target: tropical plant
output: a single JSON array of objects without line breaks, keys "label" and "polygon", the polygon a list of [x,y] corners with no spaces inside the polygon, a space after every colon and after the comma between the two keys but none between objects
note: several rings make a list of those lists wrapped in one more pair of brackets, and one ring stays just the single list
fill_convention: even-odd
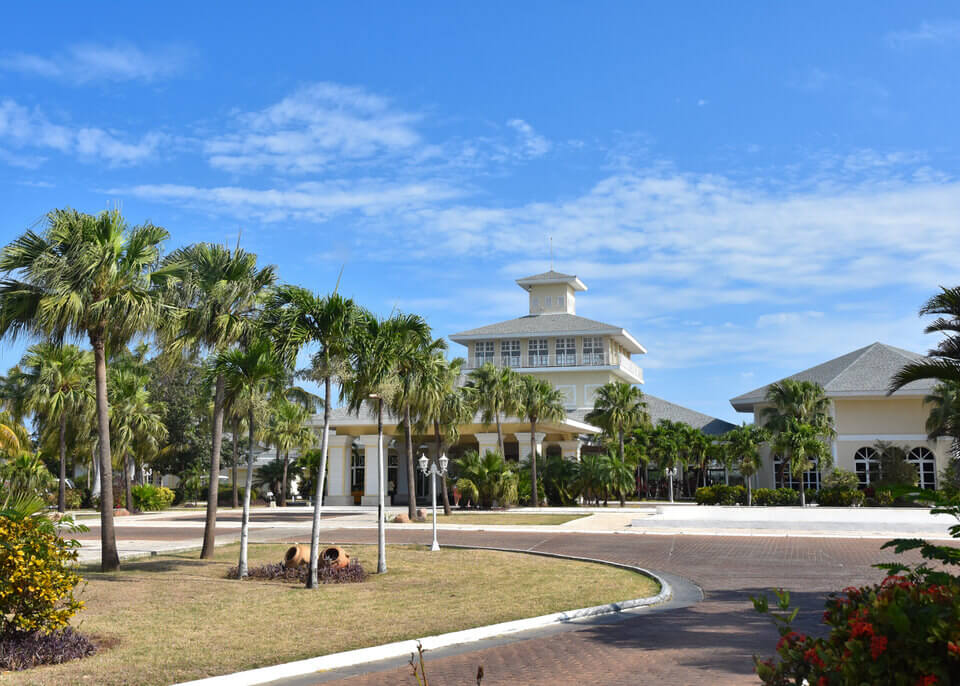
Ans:
[{"label": "tropical plant", "polygon": [[[621,462],[625,462],[625,434],[650,420],[646,410],[646,404],[643,399],[643,394],[640,388],[621,381],[613,381],[600,386],[594,394],[594,409],[586,415],[585,420],[603,428],[604,432],[617,438],[619,450],[618,454]],[[625,490],[620,495],[620,505],[625,506]],[[632,484],[630,490],[634,489]]]},{"label": "tropical plant", "polygon": [[[241,250],[238,245],[234,250],[210,243],[199,243],[175,250],[163,263],[179,266],[183,277],[169,285],[171,300],[177,304],[176,316],[166,318],[161,330],[165,348],[172,354],[202,349],[216,353],[227,349],[252,335],[259,306],[266,292],[275,282],[275,267],[257,268],[257,255]],[[209,469],[207,508],[201,559],[213,558],[225,400],[225,379],[218,377],[213,380],[212,448]]]},{"label": "tropical plant", "polygon": [[576,490],[589,502],[593,501],[596,505],[602,500],[606,501],[609,493],[609,461],[606,455],[595,453],[584,453],[581,458],[577,472]]},{"label": "tropical plant", "polygon": [[760,445],[770,439],[766,429],[752,425],[744,425],[731,430],[723,436],[728,445],[728,452],[737,466],[746,483],[747,495],[747,505],[752,506],[753,500],[752,477],[761,469]]},{"label": "tropical plant", "polygon": [[907,460],[907,448],[887,441],[877,440],[873,447],[876,452],[876,458],[879,463],[880,480],[876,484],[881,487],[898,486],[904,485],[914,487],[918,485],[919,475],[917,468]]},{"label": "tropical plant", "polygon": [[67,427],[70,416],[92,415],[93,394],[93,354],[71,345],[57,345],[51,342],[44,342],[30,347],[21,363],[24,381],[27,388],[25,406],[43,418],[45,423],[58,428],[59,476],[58,511],[62,513],[66,508],[66,483]]},{"label": "tropical plant", "polygon": [[289,454],[291,450],[305,450],[313,444],[314,434],[306,424],[310,414],[305,408],[278,395],[272,404],[271,421],[264,433],[269,437],[269,441],[276,449],[278,461],[282,459],[282,475],[279,481],[278,505],[285,508],[290,480],[288,476],[289,462]]},{"label": "tropical plant", "polygon": [[818,466],[822,469],[828,467],[831,459],[831,452],[822,439],[821,430],[812,425],[794,420],[778,429],[773,435],[773,450],[782,456],[784,465],[789,471],[793,478],[798,479],[800,484],[800,504],[805,507],[806,501],[804,473]]},{"label": "tropical plant", "polygon": [[110,441],[106,351],[120,346],[136,333],[148,331],[158,319],[163,308],[155,287],[179,273],[176,265],[158,268],[161,244],[168,236],[166,230],[150,224],[129,228],[118,211],[107,211],[95,216],[68,210],[54,210],[47,217],[47,226],[42,233],[28,231],[5,247],[0,255],[0,271],[7,276],[0,284],[0,337],[32,334],[58,341],[70,336],[87,336],[93,350],[101,486],[101,569],[109,572],[119,567],[113,519],[112,461]]},{"label": "tropical plant", "polygon": [[579,486],[579,473],[581,462],[565,458],[561,455],[549,455],[544,460],[541,475],[543,486],[548,502],[555,502],[565,506],[575,505],[581,493]]},{"label": "tropical plant", "polygon": [[208,370],[209,378],[215,379],[222,376],[224,380],[225,399],[246,398],[248,410],[247,420],[249,441],[241,527],[240,551],[238,565],[238,577],[243,578],[247,576],[250,502],[253,478],[253,451],[256,428],[255,409],[267,396],[271,390],[281,387],[286,382],[287,370],[270,341],[263,339],[255,339],[247,345],[223,351],[214,355]]},{"label": "tropical plant", "polygon": [[329,430],[333,383],[343,381],[350,372],[351,345],[355,332],[362,322],[361,311],[352,300],[344,298],[335,292],[328,296],[321,296],[294,286],[281,286],[274,294],[265,309],[263,325],[273,338],[282,354],[295,356],[305,345],[314,345],[316,349],[311,358],[311,367],[302,375],[322,384],[324,411],[320,450],[321,458],[311,474],[315,480],[315,494],[311,541],[310,567],[307,588],[317,588],[320,525],[329,446]]},{"label": "tropical plant", "polygon": [[536,433],[538,421],[559,421],[565,417],[564,402],[564,395],[552,386],[549,382],[530,375],[522,375],[518,381],[516,395],[516,406],[519,416],[527,420],[530,425],[530,454],[532,493],[532,507],[539,507],[537,468],[537,446]]},{"label": "tropical plant", "polygon": [[921,308],[919,312],[920,316],[937,315],[937,319],[925,328],[925,333],[939,333],[944,335],[935,348],[929,351],[926,359],[906,364],[892,379],[887,394],[891,394],[910,383],[921,380],[934,379],[944,383],[960,384],[960,286],[952,288],[941,287],[941,292],[931,297]]},{"label": "tropical plant", "polygon": [[955,441],[960,440],[960,382],[943,382],[936,385],[930,394],[924,398],[924,404],[932,406],[926,424],[926,428],[929,440],[934,440],[940,437],[951,437]]},{"label": "tropical plant", "polygon": [[674,477],[673,470],[682,468],[684,464],[682,441],[686,431],[684,424],[667,420],[660,420],[655,428],[650,432],[648,440],[648,450],[653,460],[657,465],[668,477],[669,496],[669,502],[674,502]]},{"label": "tropical plant", "polygon": [[516,411],[518,406],[519,380],[517,373],[508,367],[499,368],[488,362],[468,372],[467,388],[471,402],[481,413],[481,420],[486,427],[495,422],[496,426],[499,453],[504,454],[504,445],[501,421],[503,415]]},{"label": "tropical plant", "polygon": [[173,491],[163,486],[155,486],[148,484],[143,484],[132,487],[132,498],[134,506],[137,510],[146,511],[157,511],[166,509],[173,503],[175,496]]},{"label": "tropical plant", "polygon": [[476,451],[467,451],[462,457],[454,460],[457,477],[456,486],[467,500],[486,508],[492,507],[495,502],[502,507],[517,502],[517,477],[510,468],[509,465],[500,453],[488,451],[481,457]]},{"label": "tropical plant", "polygon": [[796,477],[801,477],[801,503],[805,503],[804,486],[801,473],[812,467],[796,471],[801,464],[808,464],[812,458],[822,460],[820,467],[826,467],[832,455],[829,451],[817,447],[813,441],[818,440],[820,444],[836,435],[830,410],[831,404],[822,386],[813,382],[786,379],[769,386],[765,400],[771,404],[761,409],[761,417],[764,421],[764,428],[769,430],[774,451],[788,450],[790,455],[783,454],[781,473],[781,483],[785,482],[785,474],[788,470]]},{"label": "tropical plant", "polygon": [[859,488],[859,479],[856,473],[841,469],[836,467],[824,476],[823,483],[824,488],[837,488],[847,490],[853,490]]}]

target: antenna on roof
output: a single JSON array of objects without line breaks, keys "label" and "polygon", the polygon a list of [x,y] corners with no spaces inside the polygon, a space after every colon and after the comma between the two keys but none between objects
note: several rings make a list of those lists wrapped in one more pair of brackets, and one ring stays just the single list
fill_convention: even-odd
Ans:
[{"label": "antenna on roof", "polygon": [[553,247],[552,240],[552,236],[549,237],[550,251],[550,271],[553,271],[554,267]]}]

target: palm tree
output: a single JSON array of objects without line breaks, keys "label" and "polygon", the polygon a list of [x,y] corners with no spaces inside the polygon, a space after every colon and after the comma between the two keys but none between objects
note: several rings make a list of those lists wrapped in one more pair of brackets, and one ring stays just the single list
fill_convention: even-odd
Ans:
[{"label": "palm tree", "polygon": [[283,452],[283,473],[280,492],[279,505],[284,508],[286,504],[289,460],[289,454],[292,449],[304,450],[313,444],[313,433],[306,424],[310,414],[307,409],[300,405],[283,398],[275,410],[274,445],[276,446],[278,458]]},{"label": "palm tree", "polygon": [[[397,360],[400,353],[406,319],[402,316],[384,320],[363,311],[361,323],[357,327],[351,341],[352,372],[343,380],[343,388],[349,410],[357,414],[366,407],[369,400],[375,401],[378,431],[377,457],[378,507],[378,562],[377,573],[386,573],[386,562],[384,516],[384,466],[383,443],[383,418],[384,402],[390,402],[395,395],[399,382],[397,376]],[[417,326],[417,321],[409,321],[410,326]],[[413,483],[408,486],[412,494]]]},{"label": "palm tree", "polygon": [[245,397],[247,401],[248,451],[241,529],[240,554],[238,564],[238,578],[246,578],[248,571],[247,558],[249,531],[250,502],[253,478],[253,455],[256,426],[255,419],[255,407],[264,401],[271,389],[283,386],[288,372],[270,342],[264,339],[255,339],[245,347],[223,350],[213,357],[209,372],[211,379],[224,378],[225,401]]},{"label": "palm tree", "polygon": [[686,425],[668,420],[661,420],[649,435],[649,450],[661,471],[667,473],[669,488],[669,502],[674,502],[673,473],[674,468],[683,466],[682,451],[682,438]]},{"label": "palm tree", "polygon": [[467,386],[470,390],[472,402],[481,411],[481,419],[485,426],[495,421],[498,440],[498,448],[501,454],[505,454],[501,419],[502,415],[516,411],[518,388],[518,374],[508,367],[498,368],[488,362],[470,371]]},{"label": "palm tree", "polygon": [[82,351],[74,345],[57,345],[51,342],[45,342],[29,347],[22,362],[24,379],[28,389],[26,406],[44,417],[46,421],[58,426],[59,470],[58,512],[65,513],[66,479],[67,427],[70,416],[83,413],[92,403],[94,397],[92,381],[93,357],[91,351]]},{"label": "palm tree", "polygon": [[[830,401],[826,396],[823,387],[813,382],[787,379],[770,385],[765,400],[771,404],[761,410],[761,417],[764,421],[763,425],[775,440],[778,434],[793,430],[796,424],[808,425],[824,439],[832,438],[835,434],[830,409]],[[781,483],[784,479],[784,470],[787,464],[785,458],[781,470]]]},{"label": "palm tree", "polygon": [[[442,352],[437,352],[433,357],[418,386],[414,403],[416,410],[415,429],[420,433],[426,433],[428,428],[432,428],[436,442],[436,453],[438,457],[443,454],[445,444],[452,444],[459,440],[459,427],[471,420],[474,414],[472,406],[462,390],[457,384],[464,361],[463,357],[448,361]],[[442,474],[441,479],[443,505],[446,516],[451,513],[446,474]]]},{"label": "palm tree", "polygon": [[723,436],[728,445],[728,453],[737,463],[741,474],[746,481],[748,501],[748,506],[752,506],[752,476],[758,472],[761,466],[761,461],[759,448],[761,444],[769,440],[769,433],[761,427],[744,425],[731,430]]},{"label": "palm tree", "polygon": [[416,518],[416,495],[415,491],[416,473],[412,437],[413,429],[411,408],[416,399],[416,392],[430,372],[431,363],[437,353],[441,353],[446,350],[446,343],[441,339],[431,340],[430,328],[422,318],[416,315],[397,315],[393,317],[404,324],[397,331],[396,375],[397,382],[391,404],[392,411],[402,418],[404,426],[408,492],[408,515],[412,521]]},{"label": "palm tree", "polygon": [[701,477],[702,485],[706,486],[706,464],[710,457],[710,447],[711,443],[710,438],[699,429],[691,426],[687,426],[684,431],[683,442],[688,460],[687,461],[691,466],[696,465]]},{"label": "palm tree", "polygon": [[564,395],[547,381],[528,375],[522,375],[518,386],[517,405],[520,416],[530,422],[531,441],[530,449],[532,495],[532,507],[539,507],[536,455],[536,429],[538,421],[557,421],[565,418],[564,401]]},{"label": "palm tree", "polygon": [[33,334],[58,342],[67,337],[86,336],[93,348],[101,489],[101,570],[112,571],[119,567],[113,519],[112,465],[110,442],[106,349],[120,346],[135,334],[148,331],[166,310],[157,295],[156,286],[179,274],[179,265],[173,264],[159,268],[160,245],[169,237],[165,229],[149,224],[129,228],[119,211],[106,211],[94,216],[67,209],[53,211],[47,215],[47,228],[41,233],[28,231],[5,247],[0,255],[0,271],[7,276],[0,284],[0,337]]},{"label": "palm tree", "polygon": [[[620,462],[625,462],[625,434],[637,427],[650,421],[641,389],[621,381],[615,381],[604,384],[596,390],[593,410],[586,415],[586,421],[599,425],[608,435],[617,436]],[[620,506],[625,506],[625,492],[620,492]]]},{"label": "palm tree", "polygon": [[[266,291],[274,284],[276,278],[274,266],[258,268],[256,255],[237,248],[233,249],[209,243],[198,243],[176,250],[165,260],[165,264],[183,265],[184,277],[171,285],[171,297],[179,306],[176,317],[170,317],[163,328],[164,346],[172,353],[205,349],[214,353],[225,350],[251,335],[255,317]],[[205,526],[201,559],[213,558],[219,489],[219,477],[225,403],[225,380],[218,377],[214,381],[212,444]]]},{"label": "palm tree", "polygon": [[490,508],[495,500],[502,506],[517,500],[517,478],[501,454],[488,451],[481,457],[476,451],[468,451],[461,458],[454,460],[458,476],[456,486],[468,500],[475,502],[482,507]]},{"label": "palm tree", "polygon": [[349,372],[351,345],[355,332],[361,323],[361,311],[352,300],[335,293],[328,296],[321,296],[295,286],[282,286],[276,290],[265,309],[263,326],[273,338],[283,354],[295,357],[303,346],[312,344],[317,348],[312,356],[310,369],[304,375],[323,385],[324,421],[321,437],[321,457],[315,479],[316,488],[311,539],[310,569],[307,588],[317,588],[317,563],[322,503],[327,467],[332,388],[334,381],[342,382]]},{"label": "palm tree", "polygon": [[127,508],[133,513],[136,509],[132,498],[131,477],[131,458],[135,452],[142,458],[146,453],[156,453],[160,442],[167,436],[167,430],[162,420],[163,406],[153,403],[147,389],[148,377],[130,368],[119,367],[112,370],[110,381],[111,421],[116,450],[120,457],[120,466],[122,470],[126,504]]},{"label": "palm tree", "polygon": [[936,385],[932,391],[924,399],[924,403],[932,406],[926,424],[926,428],[930,441],[943,436],[954,438],[955,443],[960,437],[960,383],[954,382],[943,382]]},{"label": "palm tree", "polygon": [[919,311],[920,316],[938,315],[937,319],[925,328],[925,333],[941,333],[945,335],[934,349],[930,350],[927,355],[928,359],[907,364],[893,377],[887,394],[891,394],[912,382],[927,379],[933,379],[960,384],[960,286],[952,288],[941,287],[941,292],[930,298]]},{"label": "palm tree", "polygon": [[822,431],[812,424],[791,420],[786,426],[773,434],[773,447],[782,457],[785,468],[788,468],[792,476],[800,480],[800,490],[801,506],[805,506],[805,485],[804,472],[814,468],[818,462],[821,469],[829,466],[830,452],[822,439]]}]

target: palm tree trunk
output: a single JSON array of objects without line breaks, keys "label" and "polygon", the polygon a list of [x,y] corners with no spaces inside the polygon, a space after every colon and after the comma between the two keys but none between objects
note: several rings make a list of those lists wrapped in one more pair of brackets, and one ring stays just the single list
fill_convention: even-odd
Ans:
[{"label": "palm tree trunk", "polygon": [[204,536],[200,559],[212,559],[214,554],[216,521],[219,492],[220,454],[222,441],[224,409],[225,383],[224,377],[221,373],[216,379],[213,414],[212,439],[212,446]]},{"label": "palm tree trunk", "polygon": [[240,554],[238,564],[238,578],[245,578],[248,573],[247,556],[248,550],[250,505],[253,477],[254,416],[254,412],[251,405],[248,418],[249,428],[249,440],[247,464],[247,469],[245,479],[245,486],[241,527],[240,548]]},{"label": "palm tree trunk", "polygon": [[105,342],[102,334],[90,333],[90,339],[95,361],[95,384],[99,441],[100,490],[101,516],[101,572],[109,572],[118,569],[120,564],[116,543],[114,524],[114,511],[112,461],[110,446],[109,411],[106,373]]},{"label": "palm tree trunk", "polygon": [[122,467],[123,471],[123,480],[126,506],[126,508],[131,514],[137,511],[134,505],[132,494],[132,484],[130,472],[131,463],[130,462],[129,453],[125,451],[123,457]]},{"label": "palm tree trunk", "polygon": [[804,474],[801,473],[800,478],[800,502],[803,508],[806,504],[805,499],[805,481]]},{"label": "palm tree trunk", "polygon": [[669,502],[672,503],[674,502],[674,490],[673,478],[672,471],[668,478],[669,490]]},{"label": "palm tree trunk", "polygon": [[536,440],[535,436],[536,430],[536,421],[531,419],[531,474],[532,496],[532,506],[536,508],[539,504],[537,482],[536,446]]},{"label": "palm tree trunk", "polygon": [[497,433],[498,446],[500,453],[502,457],[506,458],[505,453],[505,449],[502,428],[500,415],[499,411],[495,412],[495,417]]},{"label": "palm tree trunk", "polygon": [[284,450],[284,455],[282,477],[282,481],[280,487],[280,498],[279,507],[286,507],[286,497],[289,456],[289,451]]},{"label": "palm tree trunk", "polygon": [[315,589],[318,585],[318,565],[320,526],[322,513],[322,506],[328,455],[330,414],[331,405],[330,400],[332,389],[331,376],[326,376],[324,380],[324,411],[323,430],[321,440],[321,460],[316,478],[316,485],[311,535],[311,545],[308,577],[306,587]]},{"label": "palm tree trunk", "polygon": [[385,528],[384,495],[383,442],[383,415],[382,398],[377,398],[378,406],[378,423],[377,466],[378,472],[377,476],[378,490],[378,557],[377,574],[383,574],[387,572],[385,546]]},{"label": "palm tree trunk", "polygon": [[239,504],[238,499],[238,472],[239,450],[239,420],[235,419],[233,425],[233,453],[232,476],[232,507],[237,508]]},{"label": "palm tree trunk", "polygon": [[747,505],[752,507],[752,476],[747,476],[747,489],[748,501]]},{"label": "palm tree trunk", "polygon": [[59,478],[58,501],[58,512],[62,513],[65,512],[66,470],[66,412],[61,408],[59,432]]},{"label": "palm tree trunk", "polygon": [[[625,463],[624,430],[621,428],[618,433],[619,445],[619,456],[621,463]],[[625,493],[621,490],[619,494],[620,506],[625,508]]]},{"label": "palm tree trunk", "polygon": [[[445,473],[441,475],[442,498],[443,504],[444,514],[449,516],[451,513],[451,509],[447,487],[446,475]],[[434,425],[437,447],[437,460],[443,453],[443,442],[440,430],[440,425],[439,421],[435,420]]]},{"label": "palm tree trunk", "polygon": [[416,500],[415,477],[415,468],[413,452],[411,419],[409,402],[404,404],[404,413],[405,435],[407,463],[408,495],[408,515],[411,521],[416,520]]}]

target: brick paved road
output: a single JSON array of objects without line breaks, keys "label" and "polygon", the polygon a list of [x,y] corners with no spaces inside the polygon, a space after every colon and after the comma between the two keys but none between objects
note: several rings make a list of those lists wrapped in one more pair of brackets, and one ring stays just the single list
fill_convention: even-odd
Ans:
[{"label": "brick paved road", "polygon": [[[692,607],[647,615],[605,625],[584,627],[454,655],[428,657],[429,682],[435,686],[472,685],[478,664],[485,666],[484,686],[535,684],[578,684],[678,686],[692,684],[757,684],[750,659],[753,654],[770,655],[777,635],[768,621],[754,613],[748,597],[779,585],[792,591],[795,602],[804,608],[800,626],[809,631],[817,625],[825,593],[850,585],[878,580],[883,574],[870,565],[893,556],[880,550],[881,540],[694,536],[544,534],[539,533],[442,532],[443,542],[527,549],[614,560],[683,576],[703,587],[705,599]],[[331,682],[343,686],[414,683],[407,667],[389,669]],[[342,530],[324,533],[324,538],[334,534],[337,542],[375,542],[374,530]],[[429,542],[429,532],[388,531],[388,542]],[[424,602],[424,598],[410,598],[411,603]]]}]

